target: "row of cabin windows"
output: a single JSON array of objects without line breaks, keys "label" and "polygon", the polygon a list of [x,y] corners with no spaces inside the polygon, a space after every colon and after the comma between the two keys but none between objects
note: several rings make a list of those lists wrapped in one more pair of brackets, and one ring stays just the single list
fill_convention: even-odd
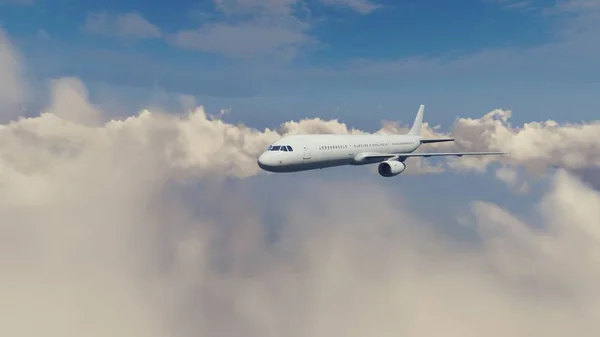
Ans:
[{"label": "row of cabin windows", "polygon": [[[268,148],[269,151],[277,151],[292,152],[293,150],[292,146],[287,145],[277,146],[273,145]],[[344,149],[348,148],[348,145],[328,145],[326,146],[320,146],[318,150],[339,149]],[[352,146],[355,148],[371,147],[382,146],[386,146],[390,144],[386,143],[382,143],[380,144],[356,144]],[[400,143],[393,143],[392,145],[406,144],[410,144],[410,142],[404,142]]]},{"label": "row of cabin windows", "polygon": [[285,145],[281,146],[269,146],[268,150],[271,151],[277,151],[292,152],[293,150],[294,149],[290,146],[288,145]]},{"label": "row of cabin windows", "polygon": [[[346,145],[326,145],[325,146],[321,146],[320,145],[319,150],[340,149],[346,149],[350,146]],[[390,144],[384,143],[381,144],[356,144],[352,146],[352,144],[350,147],[359,148],[367,147],[386,146]]]},{"label": "row of cabin windows", "polygon": [[[344,149],[348,148],[348,145],[324,145],[326,146],[321,146],[320,145],[319,150],[340,149]],[[382,143],[380,144],[356,144],[352,146],[355,148],[372,147],[383,146],[387,146],[390,144],[386,143]],[[412,142],[398,142],[396,143],[392,143],[392,145],[412,144]]]}]

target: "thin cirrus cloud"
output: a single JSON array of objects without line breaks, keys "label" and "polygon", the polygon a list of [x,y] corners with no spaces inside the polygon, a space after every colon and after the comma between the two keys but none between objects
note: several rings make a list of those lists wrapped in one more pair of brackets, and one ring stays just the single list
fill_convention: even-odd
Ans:
[{"label": "thin cirrus cloud", "polygon": [[[313,24],[297,14],[302,13],[304,2],[297,0],[276,1],[270,0],[215,0],[215,8],[229,17],[242,18],[239,22],[233,23],[218,22],[206,24],[195,30],[188,30],[176,32],[169,40],[173,44],[182,48],[220,54],[230,57],[239,58],[274,55],[280,58],[292,59],[300,50],[320,45],[318,39],[310,33]],[[322,5],[347,7],[361,14],[367,14],[380,7],[369,0],[321,0]]]},{"label": "thin cirrus cloud", "polygon": [[369,14],[382,6],[371,0],[321,0],[322,3],[328,5],[344,7],[348,8],[361,14]]},{"label": "thin cirrus cloud", "polygon": [[[426,221],[407,205],[402,189],[384,189],[382,184],[340,177],[333,182],[300,174],[294,179],[259,179],[255,158],[271,141],[282,135],[301,132],[359,133],[339,122],[314,119],[286,123],[276,130],[257,130],[211,118],[199,107],[183,117],[146,110],[123,120],[111,120],[87,100],[85,86],[77,79],[61,78],[51,82],[51,103],[39,115],[0,124],[0,298],[0,317],[11,317],[0,325],[1,336],[139,336],[150,337],[233,336],[408,336],[438,335],[473,336],[596,336],[600,326],[597,315],[600,309],[598,256],[600,244],[600,193],[564,169],[551,176],[549,188],[531,208],[533,216],[516,214],[495,203],[473,200],[457,220],[454,214],[440,214],[439,224]],[[530,162],[544,166],[561,161],[567,167],[598,167],[597,122],[564,125],[548,122],[509,126],[507,110],[494,110],[480,119],[459,119],[451,132],[462,148],[496,148],[513,150],[516,156],[502,164],[515,167]],[[478,244],[466,243],[441,229],[471,229]],[[0,77],[0,90],[15,87],[18,76]],[[427,124],[424,128],[427,136],[442,136]],[[218,182],[225,177],[238,177],[226,186]],[[430,209],[438,209],[436,202],[423,199]],[[388,124],[381,132],[402,131]],[[0,45],[12,47],[4,35]]]},{"label": "thin cirrus cloud", "polygon": [[176,47],[222,55],[233,58],[252,58],[268,56],[285,60],[292,59],[298,52],[317,40],[310,35],[311,24],[297,16],[297,6],[303,2],[295,0],[278,1],[266,0],[214,0],[215,12],[224,14],[230,21],[205,23],[197,29],[177,31],[166,40]]},{"label": "thin cirrus cloud", "polygon": [[80,29],[85,33],[97,35],[110,36],[127,39],[141,39],[160,38],[162,35],[160,28],[150,22],[139,13],[135,12],[114,15],[107,12],[95,12],[89,13],[84,24]]},{"label": "thin cirrus cloud", "polygon": [[199,29],[191,31],[180,31],[170,38],[171,43],[181,48],[219,54],[235,58],[241,57],[246,58],[267,55],[274,55],[288,57],[293,57],[298,50],[313,40],[303,29],[294,29],[284,26],[277,27],[258,23],[249,22],[237,24],[215,23],[207,24]]},{"label": "thin cirrus cloud", "polygon": [[[511,47],[482,50],[455,57],[440,55],[430,57],[418,55],[383,61],[347,58],[340,62],[335,69],[327,66],[317,66],[299,69],[288,68],[280,70],[274,70],[270,61],[258,71],[255,79],[265,78],[263,83],[274,83],[273,79],[264,77],[276,76],[297,86],[299,82],[311,83],[315,82],[346,86],[357,85],[364,87],[386,87],[396,84],[399,76],[408,80],[458,76],[467,79],[500,79],[513,80],[516,75],[522,80],[555,80],[562,81],[582,79],[594,79],[597,73],[600,51],[592,41],[600,30],[598,15],[598,7],[583,0],[569,0],[547,7],[526,7],[542,15],[557,18],[553,41],[528,47]],[[193,50],[239,59],[272,60],[273,58],[288,61],[295,58],[299,52],[314,50],[325,45],[310,32],[314,24],[298,15],[302,8],[299,1],[278,2],[253,0],[222,1],[215,2],[215,9],[225,16],[228,20],[208,22],[195,29],[164,33],[160,36],[173,46],[184,49]],[[116,29],[106,23],[115,21],[115,15],[101,14],[88,21],[90,30],[106,34],[115,33]],[[149,29],[147,36],[159,36],[156,30]],[[246,71],[253,71],[260,68],[250,67]],[[121,31],[136,31],[132,29],[121,29]],[[137,36],[145,36],[138,30]]]},{"label": "thin cirrus cloud", "polygon": [[[205,23],[197,29],[177,31],[171,34],[163,34],[159,27],[151,23],[138,13],[111,15],[105,12],[91,13],[82,29],[88,33],[140,39],[164,37],[167,42],[179,48],[217,54],[234,58],[253,58],[272,55],[276,58],[287,60],[292,59],[300,50],[318,45],[318,39],[310,34],[313,24],[300,16],[305,5],[303,1],[293,0],[280,1],[264,0],[214,0],[215,12],[226,15],[231,21]],[[361,14],[367,14],[379,7],[369,1],[357,0],[323,0],[322,5],[347,7]]]}]

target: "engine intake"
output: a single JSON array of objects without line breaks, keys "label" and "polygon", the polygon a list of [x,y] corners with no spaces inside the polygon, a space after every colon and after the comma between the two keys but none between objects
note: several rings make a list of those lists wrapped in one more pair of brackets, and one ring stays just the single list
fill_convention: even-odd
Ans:
[{"label": "engine intake", "polygon": [[399,161],[393,160],[388,160],[390,161],[385,161],[379,164],[378,169],[379,174],[384,177],[390,177],[395,176],[399,174],[405,170],[406,166],[405,164]]}]

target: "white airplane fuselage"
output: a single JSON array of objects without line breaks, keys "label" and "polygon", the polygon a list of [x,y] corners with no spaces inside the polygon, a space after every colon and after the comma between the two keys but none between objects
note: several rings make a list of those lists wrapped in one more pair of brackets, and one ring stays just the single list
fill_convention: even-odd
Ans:
[{"label": "white airplane fuselage", "polygon": [[[294,172],[348,165],[360,165],[371,164],[384,161],[386,159],[374,158],[366,158],[361,154],[374,152],[391,154],[400,153],[412,153],[421,146],[420,136],[400,135],[358,135],[336,134],[318,134],[314,135],[296,135],[284,137],[275,142],[257,158],[259,167],[266,171],[273,172]],[[285,146],[288,151],[282,151],[280,146]]]},{"label": "white airplane fuselage", "polygon": [[439,153],[414,153],[421,145],[441,142],[454,141],[454,138],[444,138],[424,139],[421,135],[424,105],[421,105],[418,111],[412,126],[406,135],[397,135],[367,134],[356,135],[340,134],[310,134],[286,136],[271,144],[267,150],[260,155],[257,161],[259,167],[266,171],[273,172],[294,172],[326,168],[347,165],[362,165],[379,163],[378,170],[379,174],[385,177],[393,177],[403,172],[406,168],[404,162],[407,158],[412,157],[467,156],[504,155],[504,152],[461,152]]}]

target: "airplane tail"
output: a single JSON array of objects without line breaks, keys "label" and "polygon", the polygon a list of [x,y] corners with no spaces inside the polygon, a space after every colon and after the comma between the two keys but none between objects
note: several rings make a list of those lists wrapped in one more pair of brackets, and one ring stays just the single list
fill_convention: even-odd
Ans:
[{"label": "airplane tail", "polygon": [[420,136],[421,134],[422,123],[424,110],[424,105],[420,105],[419,109],[416,116],[412,126],[407,135]]}]

